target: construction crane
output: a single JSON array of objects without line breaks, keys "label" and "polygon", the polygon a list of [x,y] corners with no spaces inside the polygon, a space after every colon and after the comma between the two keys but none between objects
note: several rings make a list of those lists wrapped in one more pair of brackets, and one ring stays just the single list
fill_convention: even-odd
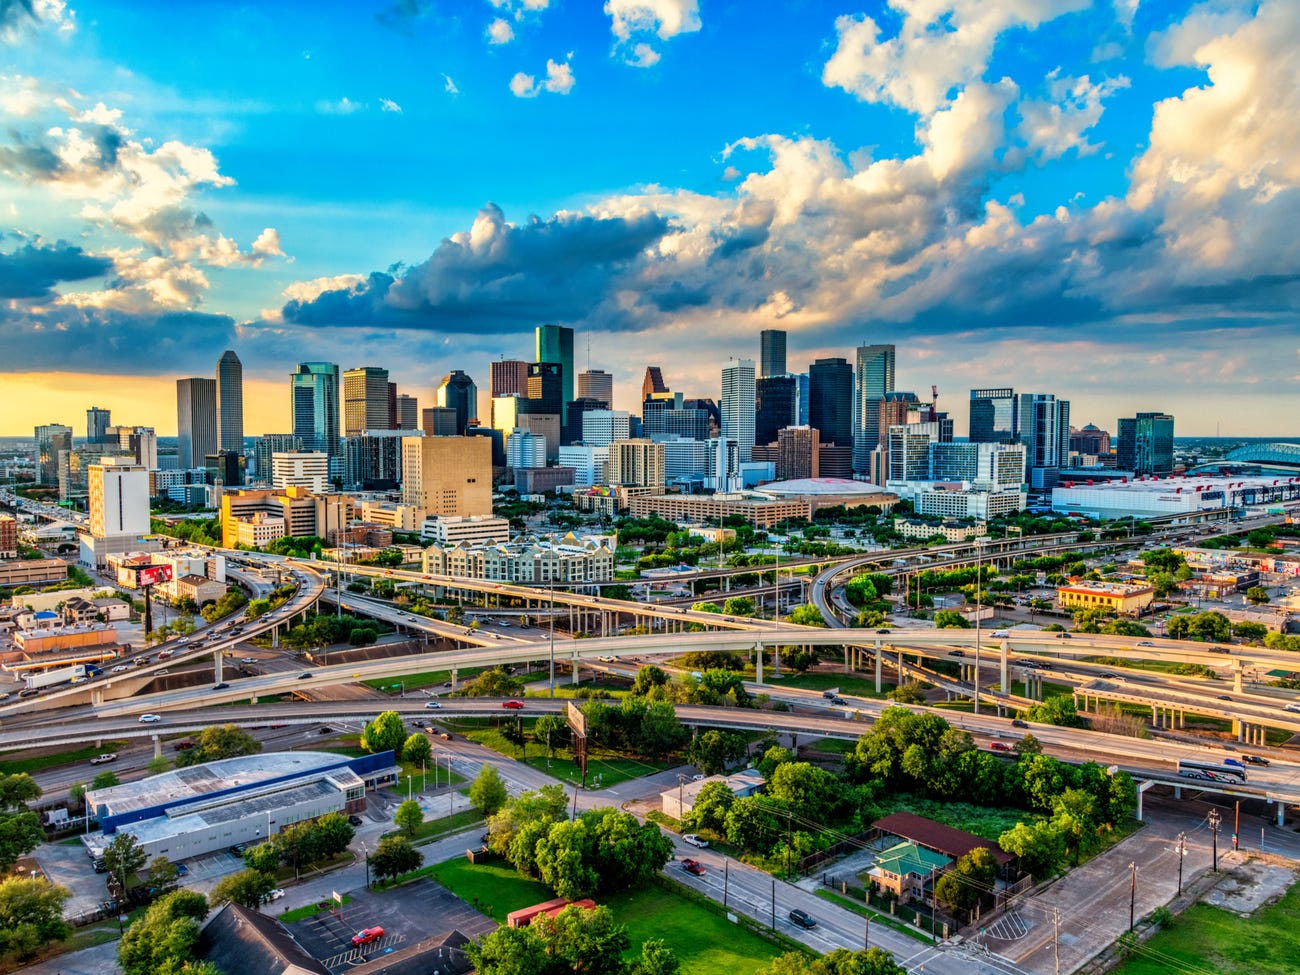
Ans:
[{"label": "construction crane", "polygon": [[932,392],[932,397],[930,407],[930,422],[936,422],[938,418],[937,404],[938,394],[937,385],[932,384],[931,388]]}]

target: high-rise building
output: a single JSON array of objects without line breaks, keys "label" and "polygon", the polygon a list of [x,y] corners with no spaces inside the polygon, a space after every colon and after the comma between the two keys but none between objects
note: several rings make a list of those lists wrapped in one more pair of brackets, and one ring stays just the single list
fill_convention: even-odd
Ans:
[{"label": "high-rise building", "polygon": [[593,398],[580,396],[569,404],[569,422],[565,432],[565,438],[569,444],[584,442],[587,436],[584,420],[587,414],[600,411],[608,411],[607,402]]},{"label": "high-rise building", "polygon": [[327,455],[317,452],[278,452],[271,455],[271,484],[276,489],[283,489],[290,486],[305,487],[314,494],[323,494],[328,490],[330,478],[329,464]]},{"label": "high-rise building", "polygon": [[158,458],[157,437],[153,428],[136,426],[111,426],[107,429],[106,438],[107,443],[123,451],[129,451],[137,463],[149,470],[158,469]]},{"label": "high-rise building", "polygon": [[1069,402],[1057,399],[1054,394],[1040,394],[1022,393],[1017,396],[1017,415],[1016,426],[1020,442],[1026,446],[1026,480],[1032,489],[1045,490],[1056,486],[1061,468],[1068,466],[1069,444]]},{"label": "high-rise building", "polygon": [[46,424],[34,427],[36,484],[46,486],[56,486],[58,482],[58,452],[72,449],[72,430],[70,426],[59,424]]},{"label": "high-rise building", "polygon": [[367,430],[380,430],[389,429],[389,374],[387,369],[371,366],[364,366],[346,370],[342,373],[344,436],[356,436]]},{"label": "high-rise building", "polygon": [[467,436],[463,437],[403,437],[402,502],[419,508],[421,522],[425,517],[492,515],[492,440],[486,437]]},{"label": "high-rise building", "polygon": [[776,442],[778,432],[788,426],[797,425],[798,411],[797,382],[794,377],[782,375],[756,379],[756,401],[755,444],[768,445]]},{"label": "high-rise building", "polygon": [[243,454],[244,450],[242,364],[234,351],[226,349],[220,357],[216,369],[217,446],[219,450]]},{"label": "high-rise building", "polygon": [[547,446],[545,437],[516,428],[507,436],[505,444],[506,458],[506,466],[514,470],[542,468],[546,467],[546,450]]},{"label": "high-rise building", "polygon": [[617,441],[610,444],[605,476],[607,482],[611,485],[634,487],[647,487],[659,492],[665,490],[665,448],[663,444],[642,439]]},{"label": "high-rise building", "polygon": [[1108,431],[1103,430],[1090,423],[1080,429],[1072,428],[1070,432],[1070,450],[1072,454],[1078,454],[1102,457],[1111,454],[1111,437]]},{"label": "high-rise building", "polygon": [[760,366],[759,379],[769,378],[786,375],[786,362],[787,333],[783,330],[768,329],[760,332]]},{"label": "high-rise building", "polygon": [[589,369],[578,374],[576,394],[578,399],[585,398],[593,399],[603,402],[606,408],[613,408],[613,379],[611,374],[602,370],[593,370]]},{"label": "high-rise building", "polygon": [[367,491],[392,491],[400,485],[402,470],[402,445],[405,438],[422,436],[419,430],[368,430],[359,435],[345,438],[344,447],[346,462],[346,484]]},{"label": "high-rise building", "polygon": [[602,410],[591,410],[582,415],[582,439],[585,444],[596,446],[610,444],[617,441],[630,439],[630,414],[626,411]]},{"label": "high-rise building", "polygon": [[[858,473],[869,473],[871,453],[879,444],[879,404],[885,394],[894,390],[896,347],[890,345],[864,345],[856,348],[855,371],[855,387],[853,393],[853,470]],[[810,424],[812,406],[810,393]]]},{"label": "high-rise building", "polygon": [[87,441],[91,444],[105,443],[108,439],[107,431],[111,421],[109,410],[93,406],[87,410]]},{"label": "high-rise building", "polygon": [[521,360],[501,360],[490,363],[490,396],[494,398],[500,396],[514,395],[527,396],[528,363]]},{"label": "high-rise building", "polygon": [[777,442],[776,476],[778,480],[787,480],[819,477],[820,435],[816,428],[808,426],[789,426],[779,431]]},{"label": "high-rise building", "polygon": [[397,384],[391,381],[387,385],[387,398],[388,410],[387,425],[382,429],[395,430],[399,429],[398,416],[398,397]]},{"label": "high-rise building", "polygon": [[252,454],[254,462],[254,472],[259,480],[269,483],[272,475],[271,457],[275,453],[292,453],[301,451],[303,447],[302,438],[293,434],[271,434],[267,433],[255,439]]},{"label": "high-rise building", "polygon": [[970,394],[969,431],[968,441],[973,442],[984,442],[1007,443],[1014,441],[1018,433],[1016,426],[1017,418],[1016,396],[1011,388],[990,388],[986,389],[971,389]]},{"label": "high-rise building", "polygon": [[182,469],[203,468],[207,454],[215,453],[217,449],[217,417],[216,406],[217,384],[215,379],[197,378],[177,379],[178,450],[179,462]]},{"label": "high-rise building", "polygon": [[477,389],[472,379],[461,370],[453,370],[443,378],[436,391],[435,402],[437,406],[454,409],[456,413],[456,435],[463,435],[470,421],[477,418]]},{"label": "high-rise building", "polygon": [[642,401],[662,398],[670,392],[666,384],[660,366],[647,366],[642,387]]},{"label": "high-rise building", "polygon": [[536,328],[536,362],[558,364],[561,368],[561,424],[567,423],[567,404],[573,400],[575,378],[573,345],[574,333],[572,328],[558,325],[543,325]]},{"label": "high-rise building", "polygon": [[756,403],[756,380],[753,359],[733,359],[722,369],[721,421],[722,437],[735,443],[740,463],[750,462],[755,441]]},{"label": "high-rise building", "polygon": [[303,450],[325,453],[329,459],[331,476],[343,477],[343,456],[339,430],[340,409],[339,370],[337,364],[321,362],[299,363],[291,379],[293,434],[300,439]]},{"label": "high-rise building", "polygon": [[432,407],[422,410],[422,423],[421,428],[425,436],[459,436],[457,425],[458,420],[457,411],[451,407]]},{"label": "high-rise building", "polygon": [[817,359],[810,367],[809,425],[819,430],[821,444],[830,443],[843,447],[854,447],[853,406],[853,370],[846,359],[835,357]]},{"label": "high-rise building", "polygon": [[225,487],[239,487],[245,484],[246,461],[244,456],[241,452],[220,450],[215,454],[205,456],[206,482],[214,485],[219,482]]},{"label": "high-rise building", "polygon": [[1139,475],[1156,475],[1173,473],[1173,457],[1174,417],[1167,414],[1151,412],[1138,412],[1134,418],[1120,418],[1118,422],[1118,440],[1116,452],[1116,466],[1121,470],[1130,470]]},{"label": "high-rise building", "polygon": [[417,398],[406,394],[399,394],[396,398],[396,429],[405,430],[420,430],[420,412]]},{"label": "high-rise building", "polygon": [[939,442],[939,428],[937,423],[911,423],[888,428],[886,444],[888,455],[888,465],[885,480],[890,481],[922,481],[930,479],[930,444]]},{"label": "high-rise building", "polygon": [[880,443],[887,438],[889,427],[918,422],[929,422],[929,417],[920,415],[922,408],[916,393],[895,391],[886,394],[881,400],[879,411]]},{"label": "high-rise building", "polygon": [[539,361],[528,365],[528,387],[527,402],[520,405],[523,412],[546,414],[552,414],[563,417],[563,368],[560,364]]},{"label": "high-rise building", "polygon": [[6,514],[0,514],[0,559],[16,559],[18,554],[18,528],[16,519]]},{"label": "high-rise building", "polygon": [[134,463],[134,458],[108,456],[88,466],[88,510],[91,535],[98,538],[126,535],[137,536],[150,531],[150,506],[149,475],[144,467]]},{"label": "high-rise building", "polygon": [[647,399],[643,404],[643,432],[645,437],[657,441],[665,441],[678,438],[704,441],[710,438],[710,411],[700,406],[686,406],[679,392],[667,398]]}]

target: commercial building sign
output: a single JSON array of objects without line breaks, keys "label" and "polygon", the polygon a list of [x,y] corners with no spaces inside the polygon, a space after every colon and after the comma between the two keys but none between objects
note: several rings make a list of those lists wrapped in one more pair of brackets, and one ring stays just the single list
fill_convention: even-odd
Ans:
[{"label": "commercial building sign", "polygon": [[136,582],[138,587],[144,587],[164,582],[170,582],[173,577],[173,567],[169,564],[162,564],[158,565],[148,565],[137,568],[136,573]]}]

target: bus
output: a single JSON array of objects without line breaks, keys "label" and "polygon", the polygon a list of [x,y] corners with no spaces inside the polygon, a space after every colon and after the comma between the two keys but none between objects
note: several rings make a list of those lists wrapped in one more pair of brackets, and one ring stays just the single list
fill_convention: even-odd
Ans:
[{"label": "bus", "polygon": [[1212,762],[1191,760],[1178,760],[1178,775],[1189,778],[1226,782],[1245,782],[1247,777],[1244,768],[1230,764],[1216,764]]}]

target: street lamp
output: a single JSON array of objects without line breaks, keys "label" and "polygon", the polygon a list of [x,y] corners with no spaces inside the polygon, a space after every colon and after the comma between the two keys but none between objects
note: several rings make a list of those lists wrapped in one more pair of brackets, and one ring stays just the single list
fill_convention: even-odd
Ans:
[{"label": "street lamp", "polygon": [[548,586],[550,610],[549,641],[549,698],[555,698],[555,659],[554,655],[555,623],[554,580],[554,572],[548,568]]},{"label": "street lamp", "polygon": [[361,845],[363,850],[366,876],[366,889],[370,890],[370,858],[367,846],[365,842],[361,840]]},{"label": "street lamp", "polygon": [[975,647],[974,698],[974,714],[980,714],[980,684],[981,662],[981,631],[982,571],[982,555],[984,547],[991,540],[989,536],[981,536],[974,539],[977,555]]}]

